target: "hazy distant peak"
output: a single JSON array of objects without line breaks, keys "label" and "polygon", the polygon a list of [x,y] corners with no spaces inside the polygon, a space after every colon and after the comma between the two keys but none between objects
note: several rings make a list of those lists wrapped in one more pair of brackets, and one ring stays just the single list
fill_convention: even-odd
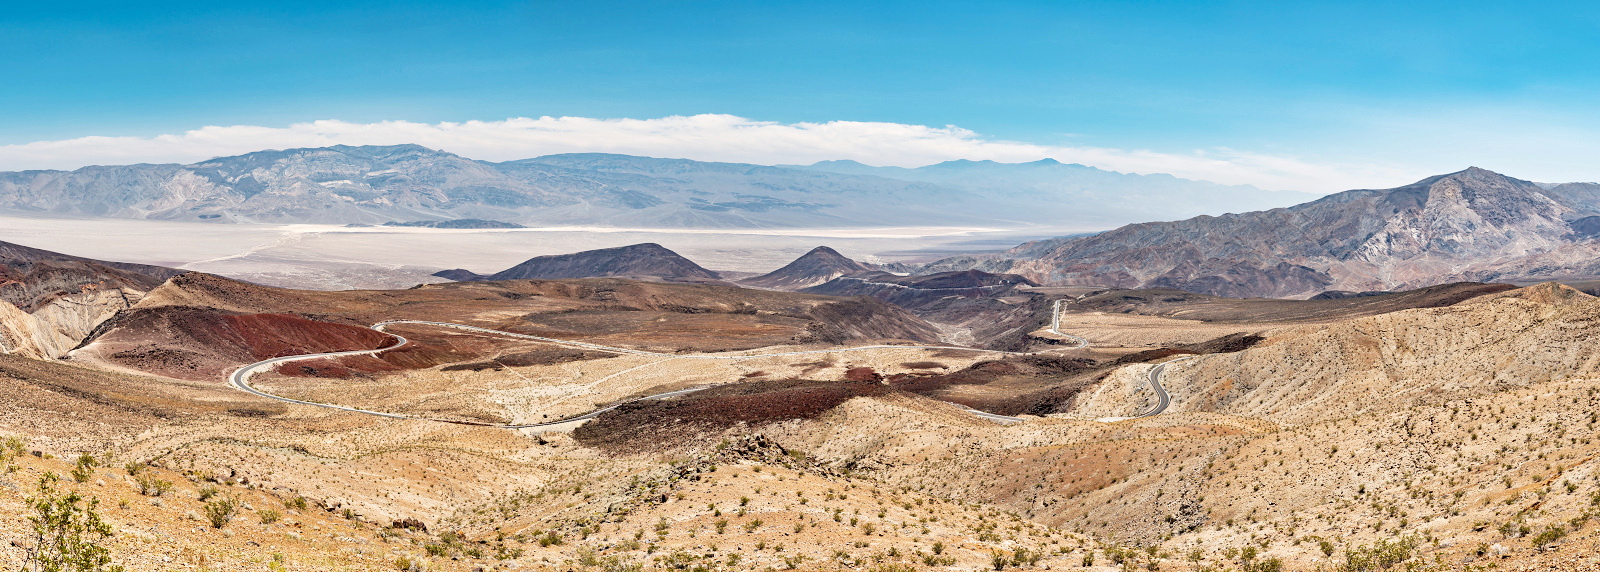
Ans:
[{"label": "hazy distant peak", "polygon": [[815,162],[809,166],[850,166],[869,167],[871,166],[854,160],[846,159],[840,160],[826,160]]}]

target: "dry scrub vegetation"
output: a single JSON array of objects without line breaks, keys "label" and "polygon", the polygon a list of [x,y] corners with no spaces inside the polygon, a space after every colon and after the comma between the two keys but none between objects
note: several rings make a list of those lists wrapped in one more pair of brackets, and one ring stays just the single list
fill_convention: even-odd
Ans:
[{"label": "dry scrub vegetation", "polygon": [[[1077,314],[1101,346],[1026,359],[967,351],[894,349],[716,362],[603,354],[417,326],[395,329],[419,344],[411,354],[300,364],[256,377],[258,386],[298,397],[463,421],[527,422],[562,417],[623,398],[700,385],[725,386],[660,402],[637,402],[569,431],[508,431],[455,423],[392,420],[256,399],[212,382],[110,372],[77,364],[0,357],[0,435],[12,440],[0,462],[0,568],[13,569],[26,555],[26,500],[45,471],[63,476],[60,486],[100,500],[99,511],[112,528],[111,557],[130,570],[867,570],[871,571],[1048,569],[1216,571],[1327,570],[1600,570],[1599,366],[1600,300],[1554,285],[1457,299],[1434,291],[1416,310],[1387,307],[1334,320],[1324,303],[1307,313],[1274,303],[1272,321],[1234,320],[1237,308],[1209,298],[1195,303],[1215,320],[1184,319],[1180,301],[1157,301],[1161,315],[1124,314],[1105,297]],[[474,323],[569,331],[624,315],[623,324],[590,340],[625,345],[663,314],[553,296],[549,285],[529,303],[582,309],[544,316],[490,286],[472,291]],[[784,317],[782,339],[744,316],[711,347],[762,352],[827,346]],[[1203,354],[1166,370],[1174,405],[1161,417],[1097,422],[1145,408],[1150,364],[1193,353]],[[684,329],[639,342],[653,348],[695,348]],[[1001,424],[972,415],[963,404],[1024,416],[1021,423]],[[462,293],[439,290],[417,304],[436,312]],[[1139,342],[1135,332],[1163,330],[1156,343]],[[163,304],[198,294],[162,292]],[[379,293],[349,297],[376,306]]]}]

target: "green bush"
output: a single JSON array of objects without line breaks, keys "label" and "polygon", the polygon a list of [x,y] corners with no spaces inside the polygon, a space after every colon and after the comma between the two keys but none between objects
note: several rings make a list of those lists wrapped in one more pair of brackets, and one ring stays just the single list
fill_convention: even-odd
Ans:
[{"label": "green bush", "polygon": [[227,525],[236,514],[238,509],[236,501],[231,498],[225,497],[221,497],[207,503],[205,507],[205,512],[206,516],[213,528],[222,528]]},{"label": "green bush", "polygon": [[29,498],[27,502],[33,513],[28,519],[33,537],[33,546],[26,551],[22,570],[45,570],[55,572],[120,572],[123,567],[111,565],[110,550],[101,544],[112,536],[112,527],[100,519],[96,511],[98,499],[91,498],[86,500],[76,492],[63,492],[55,489],[60,477],[47,472],[39,480],[37,496]]},{"label": "green bush", "polygon": [[86,453],[81,455],[77,458],[75,467],[70,473],[75,482],[82,483],[89,481],[93,476],[93,472],[97,464],[96,459],[91,455]]},{"label": "green bush", "polygon": [[1364,545],[1346,549],[1346,560],[1336,569],[1340,572],[1373,572],[1386,570],[1411,558],[1420,541],[1414,536],[1407,536],[1397,541],[1381,540],[1370,546]]},{"label": "green bush", "polygon": [[147,474],[136,477],[136,482],[140,489],[141,494],[147,496],[162,496],[173,488],[173,482],[159,479],[152,475]]},{"label": "green bush", "polygon": [[1532,544],[1536,547],[1543,547],[1555,542],[1563,537],[1568,533],[1564,526],[1553,524],[1548,526],[1536,536],[1532,540]]}]

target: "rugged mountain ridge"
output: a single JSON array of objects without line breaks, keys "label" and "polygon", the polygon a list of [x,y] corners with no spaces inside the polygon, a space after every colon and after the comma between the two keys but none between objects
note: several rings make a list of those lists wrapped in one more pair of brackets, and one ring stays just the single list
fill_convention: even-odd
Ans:
[{"label": "rugged mountain ridge", "polygon": [[488,281],[530,279],[563,279],[605,277],[617,277],[685,282],[720,281],[719,275],[658,244],[643,243],[629,246],[592,250],[569,254],[534,257],[515,266],[488,276],[482,276],[462,269],[442,270],[434,275],[458,281]]},{"label": "rugged mountain ridge", "polygon": [[1476,167],[1392,189],[1347,191],[1293,207],[1176,221],[1135,224],[1091,236],[1027,243],[997,256],[956,258],[929,265],[923,272],[968,268],[1023,274],[1043,283],[1061,285],[1099,285],[1127,288],[1173,288],[1232,297],[1298,297],[1330,290],[1362,291],[1408,289],[1457,280],[1537,278],[1538,268],[1508,275],[1494,271],[1527,259],[1583,245],[1579,252],[1593,248],[1579,230],[1600,206],[1599,185],[1578,183],[1547,188]]}]

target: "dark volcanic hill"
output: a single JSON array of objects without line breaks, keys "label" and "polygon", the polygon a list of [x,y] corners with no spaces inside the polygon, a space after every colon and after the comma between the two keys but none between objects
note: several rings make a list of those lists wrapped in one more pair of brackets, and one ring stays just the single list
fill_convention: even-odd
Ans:
[{"label": "dark volcanic hill", "polygon": [[738,281],[740,285],[768,289],[792,291],[825,283],[841,276],[873,271],[869,267],[846,257],[831,248],[824,246],[818,246],[785,266],[770,273]]},{"label": "dark volcanic hill", "polygon": [[[1290,208],[1131,225],[1091,236],[1029,243],[990,259],[949,260],[929,266],[929,270],[969,268],[1018,273],[1050,285],[1095,285],[1124,288],[1172,288],[1232,297],[1307,297],[1325,290],[1364,291],[1408,289],[1451,281],[1525,279],[1543,274],[1578,274],[1597,270],[1594,255],[1600,248],[1584,235],[1591,227],[1584,219],[1600,210],[1600,185],[1570,184],[1547,188],[1475,167],[1392,189],[1346,191]],[[1538,264],[1518,264],[1536,258]]]},{"label": "dark volcanic hill", "polygon": [[459,269],[441,271],[433,275],[460,281],[488,281],[530,279],[561,279],[603,277],[619,277],[637,279],[652,279],[679,282],[699,282],[720,280],[719,275],[654,242],[627,246],[586,251],[570,254],[535,257],[513,267],[489,276],[483,276]]}]

